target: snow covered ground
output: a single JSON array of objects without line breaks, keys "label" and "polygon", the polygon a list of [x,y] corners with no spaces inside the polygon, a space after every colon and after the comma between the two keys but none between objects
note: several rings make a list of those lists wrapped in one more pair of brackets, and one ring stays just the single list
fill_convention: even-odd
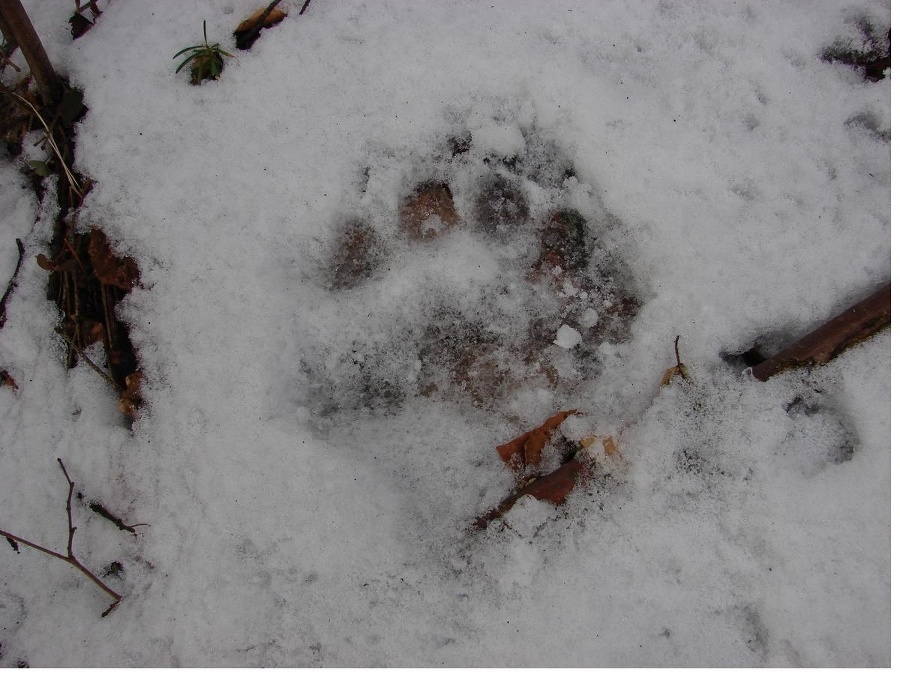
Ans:
[{"label": "snow covered ground", "polygon": [[[45,274],[33,261],[52,234],[52,204],[37,204],[14,158],[0,157],[0,282],[12,276],[18,236],[30,252],[0,336],[0,362],[20,388],[0,387],[0,527],[52,548],[66,547],[64,459],[78,490],[143,528],[129,536],[75,500],[76,554],[98,573],[117,560],[124,570],[106,581],[127,597],[105,620],[108,597],[75,570],[45,555],[0,544],[0,665],[63,666],[538,666],[886,666],[890,664],[890,334],[888,330],[824,367],[756,382],[722,358],[763,342],[782,347],[890,279],[890,76],[878,83],[818,56],[837,40],[855,38],[860,18],[889,27],[890,3],[856,0],[780,2],[662,1],[337,2],[285,0],[288,18],[226,64],[221,80],[192,88],[171,55],[208,34],[231,51],[231,32],[257,0],[109,1],[96,27],[74,43],[67,31],[71,2],[28,0],[25,4],[55,64],[84,92],[89,112],[79,126],[76,168],[94,180],[80,225],[100,224],[121,251],[139,260],[143,283],[119,306],[143,362],[145,407],[133,428],[123,421],[110,388],[85,364],[66,372]],[[493,449],[564,408],[586,413],[562,425],[568,436],[615,435],[628,470],[575,491],[560,508],[528,498],[481,533],[466,526],[509,494],[514,480]],[[530,279],[540,227],[560,210],[582,214],[588,243],[584,289]],[[421,242],[398,226],[407,197],[429,180],[449,186],[460,224]],[[497,349],[486,371],[501,374],[480,389],[441,359],[447,343],[465,350],[467,330]],[[379,253],[350,281],[334,271],[342,230],[363,222]],[[484,228],[478,219],[490,181],[506,181],[525,216],[514,227]],[[676,337],[692,380],[658,388]],[[606,333],[594,328],[626,296],[636,314]],[[535,371],[513,348],[528,340],[547,368]]]}]

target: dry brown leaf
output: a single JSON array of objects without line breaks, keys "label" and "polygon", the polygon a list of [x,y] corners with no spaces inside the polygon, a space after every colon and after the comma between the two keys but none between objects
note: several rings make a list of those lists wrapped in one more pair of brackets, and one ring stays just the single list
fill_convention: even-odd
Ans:
[{"label": "dry brown leaf", "polygon": [[668,386],[677,376],[687,381],[690,380],[687,370],[683,363],[681,361],[678,344],[681,336],[677,336],[674,342],[676,359],[676,365],[667,369],[660,383],[660,387]]},{"label": "dry brown leaf", "polygon": [[49,260],[45,254],[41,253],[36,256],[36,261],[39,267],[40,267],[46,271],[52,272],[56,270],[57,266],[50,260]]},{"label": "dry brown leaf", "polygon": [[510,510],[522,497],[529,495],[539,500],[548,502],[558,506],[565,502],[568,496],[574,488],[588,480],[593,472],[593,464],[590,459],[576,457],[565,463],[554,471],[533,481],[519,490],[496,507],[476,520],[473,526],[477,529],[484,529],[491,522]]},{"label": "dry brown leaf", "polygon": [[117,404],[118,409],[129,418],[133,420],[136,418],[138,409],[143,401],[140,390],[142,375],[139,370],[125,377],[126,388]]},{"label": "dry brown leaf", "polygon": [[550,417],[537,427],[525,433],[509,442],[499,446],[496,449],[501,458],[512,470],[517,471],[528,466],[535,466],[541,462],[541,454],[553,430],[559,427],[566,418],[573,414],[578,414],[576,409],[560,412]]},{"label": "dry brown leaf", "polygon": [[669,385],[677,376],[686,380],[689,379],[687,372],[683,364],[678,364],[678,365],[671,367],[666,370],[660,384],[660,388]]},{"label": "dry brown leaf", "polygon": [[608,437],[603,440],[604,455],[609,458],[617,458],[621,457],[618,447],[615,441],[612,437]]},{"label": "dry brown leaf", "polygon": [[105,328],[102,322],[87,318],[81,320],[80,329],[81,345],[85,347],[103,340],[106,336]]},{"label": "dry brown leaf", "polygon": [[[260,8],[254,12],[237,27],[234,33],[240,33],[252,30],[264,12],[266,8]],[[268,15],[262,24],[261,28],[268,28],[280,22],[287,16],[286,12],[275,7]]]},{"label": "dry brown leaf", "polygon": [[91,228],[89,254],[95,275],[100,282],[107,285],[114,286],[129,292],[139,280],[139,271],[136,261],[130,257],[121,257],[114,254],[104,233],[99,228]]}]

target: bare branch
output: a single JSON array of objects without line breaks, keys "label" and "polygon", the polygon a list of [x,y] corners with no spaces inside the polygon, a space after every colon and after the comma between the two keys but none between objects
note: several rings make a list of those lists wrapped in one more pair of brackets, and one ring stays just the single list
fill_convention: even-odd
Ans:
[{"label": "bare branch", "polygon": [[18,259],[14,271],[0,302],[0,328],[2,328],[6,321],[6,304],[13,291],[17,285],[17,278],[21,268],[25,249],[21,239],[16,238],[16,243],[18,251]]},{"label": "bare branch", "polygon": [[80,571],[105,592],[113,598],[114,602],[102,613],[102,617],[107,616],[122,600],[123,596],[110,588],[92,572],[80,562],[74,554],[73,548],[74,534],[77,529],[73,523],[71,501],[75,486],[68,473],[61,459],[57,459],[69,486],[66,505],[68,529],[67,554],[63,554],[44,547],[4,530],[0,530],[0,535],[26,546],[39,551],[68,563]]}]

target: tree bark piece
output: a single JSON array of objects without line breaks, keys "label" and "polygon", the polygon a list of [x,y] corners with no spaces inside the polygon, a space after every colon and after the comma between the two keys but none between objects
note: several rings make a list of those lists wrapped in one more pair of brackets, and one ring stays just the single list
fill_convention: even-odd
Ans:
[{"label": "tree bark piece", "polygon": [[750,371],[757,380],[764,381],[783,370],[809,365],[823,365],[847,349],[872,336],[890,324],[890,283],[887,284],[865,299],[802,338],[774,356],[753,367]]}]

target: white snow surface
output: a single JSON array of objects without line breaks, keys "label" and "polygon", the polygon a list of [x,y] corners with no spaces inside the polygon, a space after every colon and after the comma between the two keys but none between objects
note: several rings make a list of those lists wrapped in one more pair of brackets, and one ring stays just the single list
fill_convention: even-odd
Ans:
[{"label": "white snow surface", "polygon": [[[67,372],[44,273],[33,261],[51,238],[54,206],[38,203],[21,174],[22,158],[0,157],[0,282],[12,276],[18,236],[29,250],[0,335],[0,362],[20,388],[0,387],[0,528],[61,551],[66,540],[64,461],[85,501],[73,501],[77,556],[98,573],[117,560],[125,571],[106,579],[126,600],[103,620],[109,598],[74,568],[33,550],[0,545],[0,665],[81,666],[888,666],[890,662],[890,334],[889,330],[820,368],[786,373],[761,384],[724,359],[763,339],[783,347],[890,279],[890,76],[878,83],[818,56],[863,18],[889,26],[889,2],[535,1],[428,3],[406,0],[325,2],[285,0],[288,17],[245,52],[234,51],[231,30],[260,3],[249,0],[109,0],[95,28],[73,43],[66,24],[71,2],[24,1],[53,61],[84,93],[89,112],[78,127],[76,168],[95,181],[78,225],[101,225],[119,250],[138,259],[143,283],[118,306],[141,357],[146,405],[132,427],[116,412],[114,392],[85,364]],[[429,366],[420,350],[429,328],[450,315],[502,341],[526,334],[530,318],[552,302],[570,302],[567,323],[587,333],[622,291],[640,301],[624,335],[561,349],[545,342],[562,383],[555,386],[520,364],[499,362],[508,384],[497,401],[474,403],[467,385],[439,379],[440,394],[426,395],[416,385]],[[591,481],[558,507],[527,498],[481,533],[467,526],[509,494],[515,482],[493,449],[564,408],[584,412],[562,428],[573,437],[614,435],[628,466],[616,479]],[[465,224],[477,219],[479,186],[491,170],[516,184],[529,203],[528,223],[490,237],[464,226],[420,244],[401,237],[396,223],[404,199],[423,181],[444,181]],[[588,264],[604,290],[595,295],[570,286],[537,294],[523,276],[535,258],[534,233],[560,208],[580,212],[593,247]],[[365,220],[383,244],[383,263],[353,288],[335,287],[330,260],[342,225]],[[235,52],[219,81],[192,88],[171,55],[201,39],[204,19],[210,39]],[[691,379],[658,388],[676,337]],[[130,536],[85,507],[92,498],[140,528]],[[453,139],[469,138],[469,152],[450,153]]]}]

